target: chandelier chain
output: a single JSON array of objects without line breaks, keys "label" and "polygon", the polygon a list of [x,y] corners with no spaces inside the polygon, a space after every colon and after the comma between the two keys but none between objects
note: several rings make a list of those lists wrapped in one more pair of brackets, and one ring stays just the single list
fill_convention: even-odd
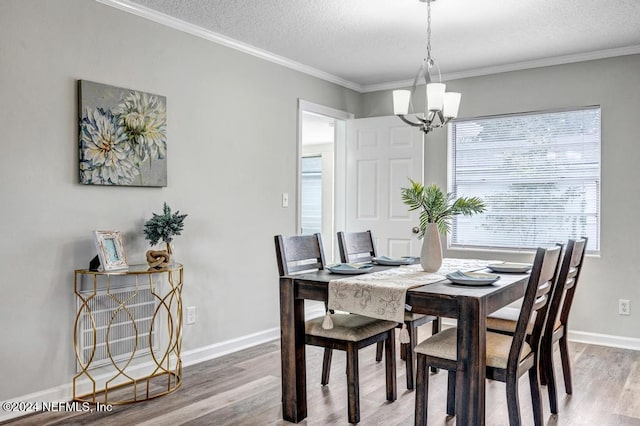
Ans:
[{"label": "chandelier chain", "polygon": [[427,0],[427,34],[427,61],[429,65],[432,65],[433,59],[432,61],[431,52],[431,0]]}]

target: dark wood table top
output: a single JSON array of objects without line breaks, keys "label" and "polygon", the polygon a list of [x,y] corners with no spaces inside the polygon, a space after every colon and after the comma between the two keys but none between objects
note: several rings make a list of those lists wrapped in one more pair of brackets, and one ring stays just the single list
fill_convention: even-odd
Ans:
[{"label": "dark wood table top", "polygon": [[[440,281],[413,288],[408,290],[406,303],[411,306],[418,304],[419,300],[427,298],[431,300],[435,298],[441,299],[465,297],[483,299],[488,302],[487,311],[492,312],[504,306],[507,299],[514,301],[524,295],[524,287],[528,274],[514,273],[499,273],[501,279],[490,285],[474,286],[454,284],[445,277]],[[354,276],[331,273],[327,269],[289,276],[298,284],[298,298],[326,301],[327,296],[326,289],[329,281]],[[375,265],[371,273],[393,268],[396,266],[387,266]],[[429,311],[431,315],[448,316],[445,312],[437,312]],[[451,317],[457,317],[456,313],[451,313]]]}]

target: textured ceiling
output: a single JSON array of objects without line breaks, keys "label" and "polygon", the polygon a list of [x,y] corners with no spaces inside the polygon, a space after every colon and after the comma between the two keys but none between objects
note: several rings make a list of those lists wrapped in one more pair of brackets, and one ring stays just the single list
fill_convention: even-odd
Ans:
[{"label": "textured ceiling", "polygon": [[[118,2],[134,3],[302,64],[325,72],[365,88],[412,79],[426,51],[426,3],[414,0],[137,0],[111,0]],[[488,68],[503,69],[513,64],[535,62],[551,58],[572,56],[576,58],[599,51],[616,49],[610,52],[601,52],[601,57],[640,52],[640,0],[438,0],[432,4],[432,37],[433,55],[444,74],[462,76]]]}]

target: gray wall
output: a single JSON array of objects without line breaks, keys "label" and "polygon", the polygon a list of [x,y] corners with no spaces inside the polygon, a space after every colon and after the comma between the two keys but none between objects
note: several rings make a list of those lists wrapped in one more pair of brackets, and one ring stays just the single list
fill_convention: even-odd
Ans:
[{"label": "gray wall", "polygon": [[[0,303],[0,400],[70,383],[75,366],[72,328],[76,308],[73,292],[73,270],[87,267],[95,252],[90,232],[95,229],[118,229],[124,233],[129,263],[143,263],[147,243],[142,234],[142,223],[165,202],[188,215],[183,234],[174,240],[177,260],[185,264],[184,306],[197,306],[198,323],[184,327],[183,351],[197,348],[278,326],[277,272],[272,235],[295,232],[295,208],[281,208],[281,191],[291,194],[290,206],[296,206],[297,98],[360,114],[361,95],[343,88],[160,25],[90,0],[1,0],[0,5],[0,195],[2,200],[0,258],[3,264]],[[84,79],[167,96],[168,120],[168,188],[91,187],[77,184],[77,79]]]},{"label": "gray wall", "polygon": [[[142,262],[147,245],[142,235],[142,223],[166,201],[174,208],[189,214],[183,235],[176,238],[176,257],[185,264],[184,306],[197,306],[199,322],[184,328],[183,351],[193,349],[278,326],[277,284],[272,235],[295,232],[295,208],[280,208],[280,192],[288,192],[295,206],[296,175],[297,98],[366,116],[391,115],[390,92],[360,94],[88,0],[1,0],[0,5],[0,195],[2,199],[0,254],[3,264],[0,304],[0,400],[70,383],[74,370],[72,325],[75,313],[73,270],[86,267],[93,254],[92,229],[118,229],[124,233],[130,263]],[[450,87],[463,93],[462,117],[596,104],[601,104],[603,129],[602,257],[588,259],[573,318],[575,327],[584,331],[640,338],[640,330],[632,325],[637,315],[618,317],[617,298],[632,299],[632,313],[640,299],[638,247],[632,240],[640,228],[635,217],[640,205],[635,186],[638,181],[640,149],[635,136],[637,113],[640,109],[640,55],[621,58],[452,81]],[[168,103],[168,188],[87,187],[77,184],[77,103],[76,80],[83,79],[165,95]],[[441,130],[427,138],[426,180],[446,184],[446,133]],[[488,259],[492,253],[455,253]]]},{"label": "gray wall", "polygon": [[[629,56],[484,76],[448,82],[448,90],[462,92],[460,117],[467,117],[592,105],[600,105],[602,110],[601,255],[587,258],[571,317],[572,329],[586,332],[640,338],[640,330],[637,319],[640,314],[640,245],[637,240],[640,235],[638,183],[640,179],[640,145],[638,141],[638,115],[640,111],[640,55]],[[425,156],[425,182],[434,182],[444,187],[447,183],[447,131],[440,128],[427,136]],[[364,116],[392,115],[391,91],[364,94]],[[486,258],[508,258],[514,260],[527,260],[532,256],[457,250],[444,253],[451,256]],[[631,316],[618,316],[618,299],[631,299]]]}]

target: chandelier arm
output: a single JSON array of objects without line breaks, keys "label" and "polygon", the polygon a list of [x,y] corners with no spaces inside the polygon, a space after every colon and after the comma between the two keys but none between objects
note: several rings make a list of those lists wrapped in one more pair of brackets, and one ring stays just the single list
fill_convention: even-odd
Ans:
[{"label": "chandelier arm", "polygon": [[[439,65],[438,65],[437,61],[434,60],[436,59],[433,59],[432,68],[436,68],[438,75],[438,80],[436,80],[440,83],[442,83],[442,77]],[[429,78],[431,81],[430,77],[429,75]]]},{"label": "chandelier arm", "polygon": [[409,101],[410,111],[415,112],[415,108],[413,104],[413,99],[415,99],[415,95],[420,77],[426,74],[428,74],[427,70],[426,59],[421,65],[418,70],[414,78],[410,94]]},{"label": "chandelier arm", "polygon": [[409,120],[404,116],[406,115],[396,115],[404,122],[412,126],[418,127],[422,127],[426,124],[419,118],[421,117],[415,117],[421,122],[416,123]]}]

